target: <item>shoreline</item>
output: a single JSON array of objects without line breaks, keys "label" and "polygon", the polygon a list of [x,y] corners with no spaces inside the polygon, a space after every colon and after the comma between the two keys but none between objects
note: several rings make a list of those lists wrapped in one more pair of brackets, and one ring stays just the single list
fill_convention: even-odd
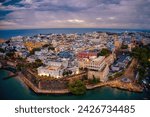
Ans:
[{"label": "shoreline", "polygon": [[[124,84],[127,86],[131,86],[128,88],[124,86],[117,85],[118,81],[114,80],[115,81],[110,81],[102,83],[101,83],[94,85],[86,85],[86,89],[88,90],[92,90],[93,89],[107,86],[112,88],[116,88],[122,90],[133,92],[140,93],[144,92],[143,91],[142,87],[139,87],[132,84]],[[19,73],[19,77],[28,87],[29,88],[35,92],[35,93],[42,94],[66,94],[71,93],[68,89],[56,90],[46,90],[40,89],[37,87],[32,83],[21,73],[20,75]]]},{"label": "shoreline", "polygon": [[[138,88],[137,86],[137,89],[131,88],[130,89],[119,85],[113,84],[112,85],[112,81],[108,81],[108,82],[96,84],[97,85],[88,85],[86,86],[87,90],[91,90],[96,88],[105,87],[118,88],[116,89],[128,91],[130,92],[141,93],[143,92],[143,88],[142,87]],[[114,80],[113,82],[115,82]]]},{"label": "shoreline", "polygon": [[[143,92],[143,88],[130,83],[131,84],[120,82],[117,80],[112,80],[114,81],[109,81],[101,83],[95,84],[94,85],[90,84],[86,85],[86,89],[88,90],[92,90],[93,89],[107,86],[112,88],[116,88],[120,90],[123,90],[131,92],[141,93]],[[24,87],[30,89],[36,93],[39,94],[66,94],[71,93],[68,89],[56,90],[48,90],[40,89],[37,87],[32,83],[20,72],[17,74],[19,75],[14,78],[19,81],[23,86],[24,84]],[[8,74],[12,74],[9,72],[8,70]],[[122,84],[119,84],[120,83]]]}]

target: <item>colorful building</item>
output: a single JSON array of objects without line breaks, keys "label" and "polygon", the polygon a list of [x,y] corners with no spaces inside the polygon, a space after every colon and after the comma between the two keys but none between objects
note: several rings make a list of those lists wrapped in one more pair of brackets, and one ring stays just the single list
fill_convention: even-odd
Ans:
[{"label": "colorful building", "polygon": [[82,51],[84,52],[79,52],[77,55],[77,57],[78,59],[89,58],[93,56],[97,56],[98,52],[88,51]]}]

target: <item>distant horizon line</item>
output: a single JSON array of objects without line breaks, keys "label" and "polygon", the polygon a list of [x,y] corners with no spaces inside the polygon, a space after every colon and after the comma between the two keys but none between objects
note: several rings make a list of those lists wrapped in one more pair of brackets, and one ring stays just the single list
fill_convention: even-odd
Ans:
[{"label": "distant horizon line", "polygon": [[31,30],[44,29],[108,29],[121,30],[150,30],[150,29],[145,28],[147,29],[140,28],[142,29],[136,28],[98,28],[94,27],[96,28],[93,27],[91,28],[22,28],[18,29],[20,28],[14,29],[0,29],[0,31],[7,30]]}]

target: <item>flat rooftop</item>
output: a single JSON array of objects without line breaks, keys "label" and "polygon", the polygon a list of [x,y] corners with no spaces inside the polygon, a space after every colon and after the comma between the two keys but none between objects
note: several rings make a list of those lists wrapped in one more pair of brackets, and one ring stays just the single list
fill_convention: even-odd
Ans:
[{"label": "flat rooftop", "polygon": [[57,70],[61,67],[53,66],[52,66],[45,67],[49,70]]}]

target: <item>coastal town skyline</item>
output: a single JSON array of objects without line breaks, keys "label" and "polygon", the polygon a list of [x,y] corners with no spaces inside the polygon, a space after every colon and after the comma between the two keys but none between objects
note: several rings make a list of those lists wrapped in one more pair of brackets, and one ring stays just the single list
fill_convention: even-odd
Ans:
[{"label": "coastal town skyline", "polygon": [[149,17],[150,19],[149,10],[150,0],[143,0],[145,1],[139,0],[134,1],[128,0],[81,0],[83,1],[77,0],[54,0],[48,1],[50,0],[43,0],[41,1],[37,0],[1,0],[0,3],[0,29],[19,29],[42,28],[106,28],[139,29],[150,29],[149,23],[150,23]]},{"label": "coastal town skyline", "polygon": [[[138,97],[134,97],[133,99],[149,99],[149,84],[150,80],[149,75],[149,57],[150,59],[149,46],[150,42],[149,37],[149,32],[126,32],[128,31],[120,32],[107,32],[95,31],[91,32],[83,33],[63,33],[59,33],[58,34],[59,30],[57,30],[57,34],[53,33],[45,34],[39,34],[32,36],[18,36],[12,37],[7,40],[1,40],[0,45],[0,74],[2,74],[0,79],[1,81],[0,83],[3,87],[1,91],[4,91],[5,83],[16,78],[24,85],[28,87],[38,94],[49,94],[50,97],[53,94],[67,94],[69,93],[75,95],[85,95],[84,99],[87,99],[86,94],[87,90],[104,87],[119,88],[117,89],[125,90],[129,92],[140,93]],[[111,99],[131,99],[131,97],[120,97],[116,98],[117,94],[113,92]],[[2,99],[5,99],[11,94],[9,93],[2,97]],[[31,99],[32,94],[27,94],[27,98]],[[5,76],[4,70],[7,70],[9,74]],[[97,98],[94,97],[89,99],[102,99],[101,96]],[[108,99],[107,96],[103,99]],[[15,97],[18,99],[23,99],[21,98]],[[8,85],[14,85],[11,83]],[[70,98],[70,96],[65,98]],[[96,93],[97,95],[100,93]]]},{"label": "coastal town skyline", "polygon": [[46,99],[50,100],[59,99],[66,99],[99,100],[103,99],[128,100],[137,99],[144,100],[150,99],[150,24],[150,16],[149,12],[150,0],[80,0],[0,0],[0,88],[1,95],[0,100],[11,99],[39,99]]}]

